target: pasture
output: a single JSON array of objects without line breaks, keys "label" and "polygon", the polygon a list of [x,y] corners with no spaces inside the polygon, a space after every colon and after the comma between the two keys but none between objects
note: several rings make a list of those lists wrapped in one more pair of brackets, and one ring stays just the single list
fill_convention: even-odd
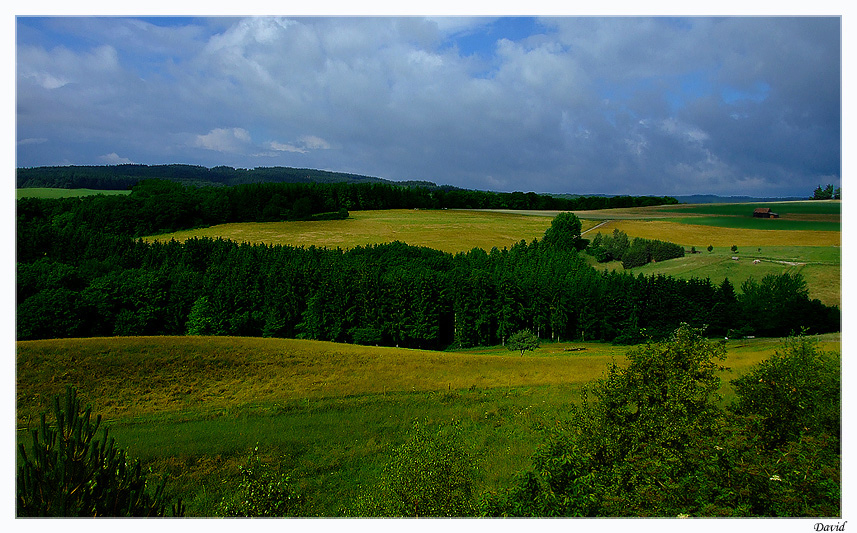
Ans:
[{"label": "pasture", "polygon": [[[465,252],[475,248],[485,249],[509,247],[522,240],[530,241],[542,237],[553,218],[518,214],[463,210],[401,210],[352,211],[347,220],[298,222],[234,223],[147,237],[147,241],[176,239],[180,242],[192,237],[224,238],[240,242],[275,244],[307,247],[311,246],[346,249],[360,246],[400,241],[411,245],[428,247],[451,253]],[[584,230],[595,225],[595,222],[584,222]]]},{"label": "pasture", "polygon": [[[462,446],[472,452],[478,468],[477,490],[490,490],[510,481],[512,475],[528,466],[530,456],[544,437],[544,431],[565,418],[586,383],[602,376],[611,360],[623,365],[626,348],[597,343],[548,343],[523,357],[498,346],[450,353],[368,347],[299,340],[213,337],[124,337],[17,342],[16,375],[18,438],[28,438],[24,430],[66,385],[76,386],[84,402],[91,403],[119,444],[155,472],[170,475],[169,492],[183,496],[190,516],[214,515],[217,503],[234,489],[240,466],[251,448],[258,446],[262,457],[291,475],[303,492],[312,497],[317,515],[339,516],[358,495],[377,483],[382,467],[416,420],[433,427],[454,424],[462,431]],[[777,339],[728,341],[728,371],[722,371],[724,402],[732,396],[727,382],[780,347]],[[822,348],[839,350],[839,334],[822,336]]]}]

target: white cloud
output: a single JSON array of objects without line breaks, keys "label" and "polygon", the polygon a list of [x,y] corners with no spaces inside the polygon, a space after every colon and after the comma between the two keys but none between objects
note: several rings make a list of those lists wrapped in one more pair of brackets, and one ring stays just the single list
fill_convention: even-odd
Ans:
[{"label": "white cloud", "polygon": [[210,150],[227,153],[243,153],[251,144],[251,140],[249,132],[242,128],[217,128],[204,135],[197,135],[194,146],[204,148]]},{"label": "white cloud", "polygon": [[112,153],[100,156],[99,159],[105,164],[111,165],[126,164],[130,164],[134,162],[127,158],[121,157],[114,152]]},{"label": "white cloud", "polygon": [[[97,162],[109,151],[143,163],[171,162],[252,167],[261,164],[313,166],[397,179],[424,179],[458,186],[558,192],[652,194],[700,192],[716,178],[725,190],[742,176],[778,174],[815,184],[819,176],[838,175],[840,154],[838,32],[841,25],[827,19],[779,18],[673,19],[562,17],[517,26],[482,18],[383,17],[203,19],[177,21],[60,17],[47,22],[18,18],[16,121],[20,165],[32,166],[85,156]],[[722,104],[719,91],[726,85],[747,91],[763,83],[768,98]],[[682,175],[700,176],[685,182],[696,190],[667,190],[681,184]]]},{"label": "white cloud", "polygon": [[49,139],[41,137],[43,138],[29,138],[23,139],[17,142],[18,145],[30,145],[41,144],[46,143]]},{"label": "white cloud", "polygon": [[328,142],[321,138],[316,136],[310,135],[305,135],[300,138],[300,140],[307,149],[314,150],[326,150],[331,148],[331,146]]},{"label": "white cloud", "polygon": [[306,153],[308,151],[304,148],[300,148],[291,144],[286,144],[275,141],[271,141],[266,145],[271,149],[276,151],[287,152],[302,153]]}]

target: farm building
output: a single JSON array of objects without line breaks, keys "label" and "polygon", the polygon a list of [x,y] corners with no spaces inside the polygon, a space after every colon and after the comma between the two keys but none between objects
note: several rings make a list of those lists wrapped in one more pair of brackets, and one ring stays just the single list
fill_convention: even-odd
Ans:
[{"label": "farm building", "polygon": [[772,212],[770,208],[756,208],[753,213],[753,217],[762,218],[779,218],[779,214]]}]

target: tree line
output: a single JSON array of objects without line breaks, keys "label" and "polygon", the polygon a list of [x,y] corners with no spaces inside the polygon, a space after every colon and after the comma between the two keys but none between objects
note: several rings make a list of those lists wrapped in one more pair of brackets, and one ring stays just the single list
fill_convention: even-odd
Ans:
[{"label": "tree line", "polygon": [[[839,309],[809,298],[805,282],[799,274],[774,275],[744,283],[739,294],[727,279],[717,286],[707,279],[681,280],[661,275],[647,276],[596,270],[581,251],[587,242],[580,238],[580,221],[569,212],[557,217],[541,240],[522,241],[508,248],[452,254],[398,242],[344,250],[251,244],[209,239],[148,243],[131,236],[137,232],[192,219],[164,198],[174,198],[171,193],[145,195],[154,186],[175,187],[160,181],[134,191],[125,212],[107,209],[114,197],[49,200],[19,199],[17,226],[17,339],[114,335],[175,335],[194,334],[293,337],[342,342],[436,349],[501,344],[517,331],[527,328],[543,339],[577,339],[632,343],[664,336],[684,321],[699,328],[707,324],[710,335],[749,334],[782,336],[804,327],[813,332],[839,331]],[[261,201],[249,206],[247,213],[265,211]]]},{"label": "tree line", "polygon": [[[367,189],[370,204],[381,202],[383,206],[365,207],[361,209],[424,208],[481,208],[504,209],[580,210],[636,207],[679,203],[674,197],[642,196],[583,196],[553,195],[517,192],[507,193],[463,189],[447,185],[439,186],[429,181],[408,181],[396,182],[379,178],[345,173],[285,167],[261,167],[253,169],[236,169],[225,166],[209,168],[192,165],[157,165],[153,166],[128,164],[109,166],[71,166],[20,168],[16,171],[16,187],[85,188],[107,190],[129,190],[148,180],[165,180],[197,189],[222,188],[228,189],[243,185],[263,184],[274,185],[339,185],[325,190],[322,196],[343,195],[354,206],[342,205],[335,208],[358,209],[361,202],[354,196],[366,197]],[[364,186],[360,195],[353,194],[350,185]]]}]

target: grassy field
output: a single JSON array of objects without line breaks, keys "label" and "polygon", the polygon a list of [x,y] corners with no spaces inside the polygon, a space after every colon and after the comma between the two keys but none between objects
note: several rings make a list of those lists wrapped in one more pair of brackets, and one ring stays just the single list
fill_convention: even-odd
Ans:
[{"label": "grassy field", "polygon": [[[72,339],[17,342],[16,382],[18,438],[25,438],[25,430],[52,397],[70,384],[102,415],[118,443],[155,472],[170,475],[170,493],[183,496],[191,516],[214,515],[217,503],[236,487],[238,470],[250,449],[257,446],[263,458],[290,474],[314,504],[313,512],[326,516],[339,516],[360,494],[376,485],[384,465],[416,420],[431,426],[455,424],[461,429],[463,447],[474,454],[478,491],[499,487],[529,465],[529,457],[544,438],[543,432],[565,418],[586,383],[602,376],[611,360],[623,365],[627,348],[597,343],[548,343],[523,357],[502,347],[480,348],[451,353],[368,347],[286,339],[169,337],[130,337],[126,338]],[[727,342],[729,370],[722,372],[724,402],[733,396],[728,382],[781,347],[778,339],[754,339]],[[822,348],[839,351],[840,335],[822,336]]]},{"label": "grassy field", "polygon": [[125,195],[130,194],[130,191],[114,190],[75,189],[44,188],[20,188],[16,189],[16,199],[28,197],[43,198],[49,199],[88,196],[101,194],[108,195]]},{"label": "grassy field", "polygon": [[[354,211],[347,220],[299,222],[233,223],[148,237],[146,241],[175,239],[181,241],[194,237],[220,237],[241,242],[323,247],[348,249],[359,246],[400,241],[416,246],[424,246],[452,253],[468,251],[476,247],[485,249],[509,247],[522,240],[531,241],[536,238],[541,239],[551,223],[551,217],[528,216],[522,214],[459,210],[386,210],[382,211]],[[584,230],[595,225],[596,221],[585,221]]]}]

